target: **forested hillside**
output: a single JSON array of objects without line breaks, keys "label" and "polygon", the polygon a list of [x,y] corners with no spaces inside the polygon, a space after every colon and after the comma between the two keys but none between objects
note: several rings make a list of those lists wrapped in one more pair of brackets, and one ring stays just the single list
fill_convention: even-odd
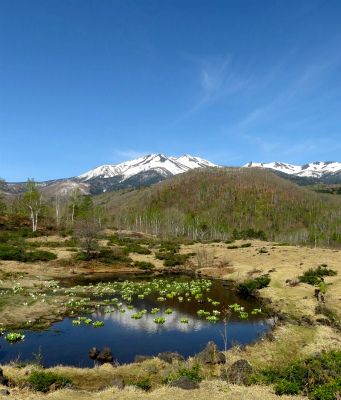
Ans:
[{"label": "forested hillside", "polygon": [[335,246],[341,245],[341,199],[337,196],[316,193],[279,177],[272,173],[262,170],[250,170],[235,168],[210,168],[201,170],[190,171],[150,187],[127,191],[120,191],[97,196],[95,202],[103,207],[109,222],[116,227],[189,238],[194,239],[218,239],[227,240],[241,237],[248,238],[257,237],[303,244]]}]

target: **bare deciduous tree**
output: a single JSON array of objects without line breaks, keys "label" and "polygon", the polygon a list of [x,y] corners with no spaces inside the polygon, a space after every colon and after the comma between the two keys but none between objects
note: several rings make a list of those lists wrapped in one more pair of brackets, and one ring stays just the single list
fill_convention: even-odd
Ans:
[{"label": "bare deciduous tree", "polygon": [[81,245],[85,251],[88,261],[90,258],[91,252],[97,249],[98,245],[97,240],[99,236],[100,230],[101,229],[99,223],[90,217],[85,219],[79,220],[74,223],[74,234],[76,238],[80,241]]}]

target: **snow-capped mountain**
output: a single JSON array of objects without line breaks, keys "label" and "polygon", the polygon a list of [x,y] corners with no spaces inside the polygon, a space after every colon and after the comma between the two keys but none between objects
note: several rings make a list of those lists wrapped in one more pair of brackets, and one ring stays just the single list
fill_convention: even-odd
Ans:
[{"label": "snow-capped mountain", "polygon": [[[212,167],[217,165],[198,157],[195,157],[185,154],[178,158],[168,157],[162,154],[152,154],[129,161],[116,165],[102,165],[85,173],[75,177],[41,182],[37,182],[38,187],[48,196],[54,197],[58,194],[63,196],[78,188],[81,194],[85,194],[90,193],[94,194],[106,192],[119,189],[130,188],[140,186],[147,186],[195,168]],[[9,193],[15,193],[24,192],[26,185],[25,181],[20,183],[6,183],[6,191]]]},{"label": "snow-capped mountain", "polygon": [[261,163],[257,163],[251,162],[244,165],[245,168],[255,167],[267,169],[279,174],[284,177],[287,177],[283,175],[283,174],[298,178],[307,178],[315,181],[318,180],[329,183],[337,183],[337,181],[340,181],[341,173],[341,163],[336,161],[332,162],[313,162],[302,166],[298,166],[285,163],[281,162]]},{"label": "snow-capped mountain", "polygon": [[187,171],[191,169],[204,167],[215,166],[213,163],[198,157],[193,157],[186,154],[178,158],[171,157],[167,157],[162,154],[152,154],[116,165],[104,165],[96,168],[76,177],[79,181],[87,181],[96,178],[108,179],[106,178],[120,177],[119,182],[123,182],[127,179],[144,172],[150,171],[154,171],[166,177],[173,176]]}]

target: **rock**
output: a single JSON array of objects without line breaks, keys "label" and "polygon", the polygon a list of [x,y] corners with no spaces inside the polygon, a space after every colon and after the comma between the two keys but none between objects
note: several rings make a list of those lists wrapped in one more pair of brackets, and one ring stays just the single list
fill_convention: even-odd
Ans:
[{"label": "rock", "polygon": [[64,387],[65,389],[74,390],[79,390],[77,386],[72,383],[68,382],[70,383],[67,383]]},{"label": "rock", "polygon": [[269,332],[264,335],[265,339],[266,339],[271,342],[275,342],[276,340],[274,335],[272,334],[274,333]]},{"label": "rock", "polygon": [[330,320],[327,318],[317,318],[316,321],[317,324],[321,325],[330,326],[331,324]]},{"label": "rock", "polygon": [[117,379],[110,381],[110,386],[115,387],[121,390],[123,390],[125,388],[125,384],[123,380],[124,379]]},{"label": "rock", "polygon": [[308,299],[308,296],[304,296],[303,299]]},{"label": "rock", "polygon": [[30,389],[34,389],[35,387],[33,383],[31,382],[24,382],[21,386],[20,384],[20,389],[24,389],[26,388]]},{"label": "rock", "polygon": [[312,325],[312,321],[310,316],[306,315],[303,315],[300,320],[300,326],[303,326]]},{"label": "rock", "polygon": [[177,352],[173,352],[167,351],[158,354],[158,358],[166,362],[171,364],[174,361],[172,360],[184,361],[184,357],[178,353]]},{"label": "rock", "polygon": [[97,361],[99,361],[102,365],[105,363],[112,363],[113,361],[113,357],[111,352],[109,348],[105,346],[102,351],[97,357]]},{"label": "rock", "polygon": [[54,383],[50,385],[48,391],[50,393],[52,393],[56,391],[57,389],[57,385],[58,384]]},{"label": "rock", "polygon": [[258,298],[260,295],[260,294],[259,290],[255,289],[251,291],[250,296]]},{"label": "rock", "polygon": [[100,354],[98,353],[100,353],[98,349],[94,347],[95,348],[92,348],[89,352],[89,356],[92,360],[96,360],[98,355]]},{"label": "rock", "polygon": [[1,389],[0,392],[0,396],[6,396],[10,395],[10,392],[9,391],[5,389]]},{"label": "rock", "polygon": [[98,389],[99,393],[101,391],[107,390],[105,389],[108,389],[108,386],[106,385],[101,385]]},{"label": "rock", "polygon": [[153,356],[143,355],[136,355],[134,361],[136,363],[140,363],[150,359],[153,359]]},{"label": "rock", "polygon": [[290,283],[291,281],[292,280],[288,279],[284,282],[286,283]]},{"label": "rock", "polygon": [[170,386],[173,387],[177,387],[182,389],[187,390],[199,389],[199,384],[193,381],[187,377],[186,376],[182,376],[177,380],[175,380],[170,383]]},{"label": "rock", "polygon": [[225,355],[221,352],[219,352],[217,345],[212,341],[210,341],[202,352],[197,355],[197,358],[204,364],[208,364],[208,363],[212,364],[223,363],[226,361]]},{"label": "rock", "polygon": [[252,372],[252,366],[247,359],[241,359],[237,361],[227,370],[227,379],[230,383],[239,384],[241,383],[244,384],[247,382],[248,375]]},{"label": "rock", "polygon": [[7,386],[8,384],[8,380],[7,378],[3,376],[3,371],[1,367],[0,368],[0,384],[4,386]]},{"label": "rock", "polygon": [[278,319],[282,321],[289,321],[290,319],[290,315],[288,313],[279,311],[277,314]]}]

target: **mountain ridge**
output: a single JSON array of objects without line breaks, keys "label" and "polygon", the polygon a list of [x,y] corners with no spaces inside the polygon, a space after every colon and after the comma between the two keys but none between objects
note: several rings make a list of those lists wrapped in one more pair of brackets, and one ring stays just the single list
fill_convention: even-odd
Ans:
[{"label": "mountain ridge", "polygon": [[[141,186],[148,186],[193,169],[211,167],[221,167],[207,160],[186,154],[179,157],[169,157],[161,154],[151,154],[115,165],[108,164],[99,166],[75,177],[38,182],[36,186],[49,196],[54,196],[58,193],[64,195],[78,188],[82,194],[97,194],[110,191]],[[276,161],[269,163],[256,163],[252,161],[238,168],[259,168],[268,170],[284,178],[295,182],[301,186],[312,185],[319,183],[334,184],[341,184],[341,163],[334,161],[318,161],[300,166]],[[25,191],[26,181],[17,183],[6,183],[5,191],[9,193],[19,193]]]},{"label": "mountain ridge", "polygon": [[284,178],[292,180],[301,185],[320,183],[341,183],[341,163],[334,161],[329,161],[325,162],[321,161],[317,161],[301,166],[275,161],[270,163],[258,163],[250,162],[244,165],[243,168],[260,168],[268,170],[275,173]]}]

